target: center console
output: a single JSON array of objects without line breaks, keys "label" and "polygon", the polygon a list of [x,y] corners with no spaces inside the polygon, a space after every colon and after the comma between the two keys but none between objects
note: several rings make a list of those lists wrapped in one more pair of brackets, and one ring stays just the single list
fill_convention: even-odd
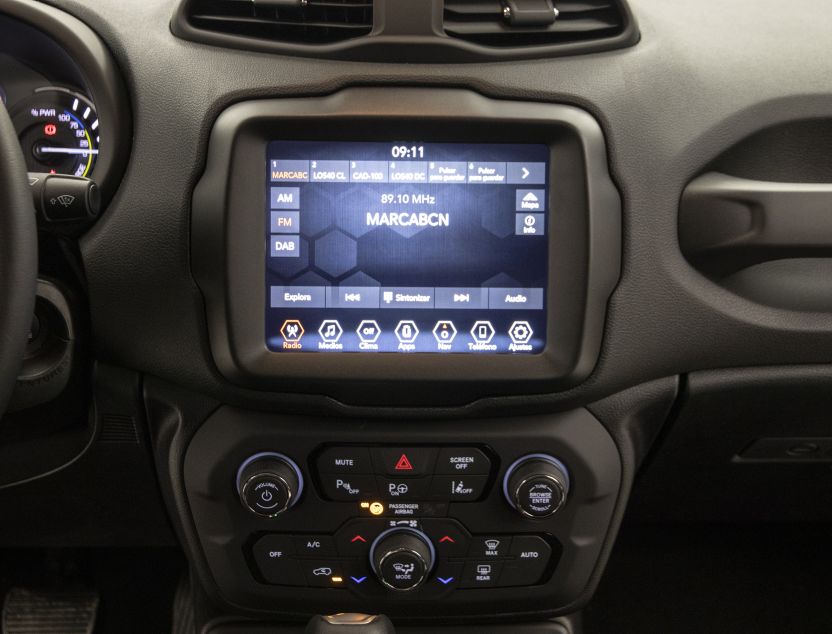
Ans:
[{"label": "center console", "polygon": [[[297,416],[221,405],[188,436],[181,469],[185,525],[205,584],[219,601],[244,611],[303,617],[316,613],[363,612],[422,620],[510,615],[545,616],[569,609],[591,584],[622,498],[622,464],[617,446],[602,424],[586,409],[503,418],[456,418],[455,407],[480,399],[554,393],[586,380],[598,360],[606,303],[619,275],[621,201],[608,173],[604,138],[595,119],[575,107],[494,100],[463,90],[361,88],[318,98],[256,101],[234,105],[219,116],[210,137],[206,170],[194,193],[192,222],[192,269],[206,303],[211,349],[219,373],[242,390],[325,397],[339,403],[349,417]],[[442,407],[442,414],[425,416],[425,407]]]},{"label": "center console", "polygon": [[471,421],[470,427],[452,420],[393,424],[379,421],[350,425],[338,420],[260,414],[224,407],[205,421],[189,446],[184,464],[185,486],[201,546],[222,596],[233,604],[266,609],[285,605],[304,612],[373,611],[395,616],[421,617],[429,603],[431,616],[481,615],[502,601],[518,612],[540,612],[546,607],[567,605],[587,585],[607,533],[622,482],[618,450],[603,426],[584,409],[560,415]]}]

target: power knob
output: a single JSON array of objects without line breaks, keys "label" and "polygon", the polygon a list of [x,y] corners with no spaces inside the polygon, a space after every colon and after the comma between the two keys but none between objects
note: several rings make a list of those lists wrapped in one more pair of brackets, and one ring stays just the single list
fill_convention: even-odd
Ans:
[{"label": "power knob", "polygon": [[303,488],[303,477],[296,463],[285,455],[272,452],[263,452],[250,457],[238,468],[236,485],[242,505],[253,513],[263,517],[274,517],[292,507],[300,498]]},{"label": "power knob", "polygon": [[370,550],[370,562],[373,570],[381,583],[390,589],[402,592],[415,590],[425,582],[433,566],[435,558],[435,550],[429,538],[419,530],[411,528],[392,528],[380,534],[373,543]]},{"label": "power knob", "polygon": [[504,494],[509,504],[522,515],[529,518],[546,518],[556,513],[566,501],[570,486],[570,480],[567,468],[561,461],[547,454],[531,454],[518,459],[507,470],[503,485]]}]

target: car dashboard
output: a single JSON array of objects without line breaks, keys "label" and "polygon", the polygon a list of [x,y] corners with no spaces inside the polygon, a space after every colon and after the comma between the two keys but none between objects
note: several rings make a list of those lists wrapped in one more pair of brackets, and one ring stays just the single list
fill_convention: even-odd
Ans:
[{"label": "car dashboard", "polygon": [[142,3],[9,0],[0,7],[0,100],[9,112],[26,163],[38,218],[40,269],[33,330],[0,441],[0,503],[20,515],[0,528],[4,547],[176,547],[187,561],[186,611],[201,632],[297,631],[314,614],[384,613],[406,632],[466,632],[476,622],[495,632],[581,632],[573,616],[592,603],[623,522],[827,522],[832,442],[824,423],[830,383],[832,226],[827,217],[832,171],[832,75],[817,43],[827,38],[832,19],[817,0],[718,3],[657,0],[411,0],[147,0]]}]

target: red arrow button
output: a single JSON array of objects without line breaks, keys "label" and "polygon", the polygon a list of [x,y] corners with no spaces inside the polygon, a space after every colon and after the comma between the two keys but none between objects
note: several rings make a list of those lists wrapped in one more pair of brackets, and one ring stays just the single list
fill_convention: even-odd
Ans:
[{"label": "red arrow button", "polygon": [[356,535],[352,538],[351,543],[362,542],[362,543],[366,543],[366,539],[362,537],[364,536],[358,535]]},{"label": "red arrow button", "polygon": [[451,543],[455,543],[455,540],[451,537],[447,535],[446,535],[439,539],[440,544],[441,543],[445,543],[446,542]]}]

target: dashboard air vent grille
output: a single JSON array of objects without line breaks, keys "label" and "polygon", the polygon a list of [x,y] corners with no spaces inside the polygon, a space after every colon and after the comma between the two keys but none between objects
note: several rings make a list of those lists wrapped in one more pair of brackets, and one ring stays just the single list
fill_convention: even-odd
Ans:
[{"label": "dashboard air vent grille", "polygon": [[557,17],[548,23],[528,24],[512,18],[512,6],[517,3],[505,0],[445,0],[444,17],[444,28],[447,35],[482,45],[494,47],[523,47],[577,43],[616,37],[626,29],[626,19],[619,0],[554,0],[553,4]]},{"label": "dashboard air vent grille", "polygon": [[324,44],[342,41],[369,34],[373,24],[373,0],[190,0],[187,11],[187,20],[197,29],[229,35],[279,42],[311,44]]}]

